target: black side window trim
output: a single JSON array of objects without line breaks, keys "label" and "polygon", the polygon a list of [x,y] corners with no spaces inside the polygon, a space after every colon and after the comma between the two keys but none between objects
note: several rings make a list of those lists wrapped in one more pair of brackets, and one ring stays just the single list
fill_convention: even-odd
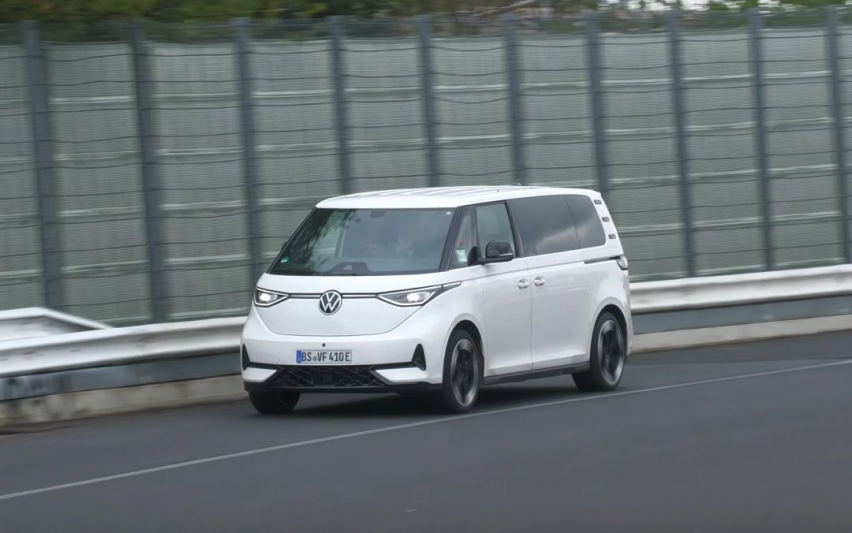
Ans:
[{"label": "black side window trim", "polygon": [[515,240],[515,251],[516,257],[527,257],[524,248],[524,244],[521,237],[515,213],[511,201],[505,202],[505,204],[508,212],[513,235]]},{"label": "black side window trim", "polygon": [[451,265],[452,251],[463,217],[466,212],[467,207],[459,207],[454,209],[453,218],[451,221],[444,245],[444,249],[439,270],[439,272],[445,272],[450,270]]},{"label": "black side window trim", "polygon": [[453,267],[453,255],[461,227],[465,217],[469,215],[471,220],[471,230],[473,233],[472,237],[474,242],[471,252],[475,252],[477,247],[476,238],[476,215],[474,206],[468,205],[456,208],[455,220],[454,220],[446,243],[445,254],[445,264],[442,265],[442,272],[453,270],[457,270],[476,265],[471,261],[469,256],[467,265]]}]

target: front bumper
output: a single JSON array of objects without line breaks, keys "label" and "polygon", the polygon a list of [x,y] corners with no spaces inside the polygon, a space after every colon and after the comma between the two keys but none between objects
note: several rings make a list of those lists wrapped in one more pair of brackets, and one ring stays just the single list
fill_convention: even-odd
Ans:
[{"label": "front bumper", "polygon": [[276,392],[378,392],[416,390],[423,391],[439,389],[440,385],[420,382],[396,383],[382,376],[390,371],[421,371],[416,366],[348,365],[301,366],[297,365],[284,365],[276,367],[267,367],[272,373],[270,377],[261,382],[244,381],[244,389],[249,392],[271,393]]},{"label": "front bumper", "polygon": [[[246,390],[253,392],[282,390],[325,391],[372,391],[402,387],[425,387],[430,384],[440,384],[442,380],[443,356],[447,326],[440,327],[439,321],[409,320],[390,332],[376,335],[340,336],[307,336],[281,335],[270,331],[252,308],[242,334],[243,369],[242,375]],[[298,363],[296,354],[300,350],[352,351],[353,360],[351,365],[307,365]],[[414,358],[419,345],[423,360],[415,365]]]}]

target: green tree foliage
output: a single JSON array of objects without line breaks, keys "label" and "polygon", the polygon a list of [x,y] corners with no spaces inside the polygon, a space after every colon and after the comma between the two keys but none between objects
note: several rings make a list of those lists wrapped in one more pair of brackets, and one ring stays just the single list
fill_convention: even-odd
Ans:
[{"label": "green tree foliage", "polygon": [[728,12],[732,9],[725,3],[721,1],[711,1],[708,5],[708,11],[715,12]]},{"label": "green tree foliage", "polygon": [[[475,6],[482,7],[504,6],[518,0],[0,0],[0,22],[15,22],[23,20],[38,20],[48,22],[65,22],[80,21],[90,23],[141,17],[167,22],[185,22],[223,20],[234,17],[249,17],[261,19],[292,18],[320,18],[336,15],[365,18],[388,17],[405,17],[429,13],[455,13]],[[597,0],[551,0],[551,4],[563,4],[593,2]]]},{"label": "green tree foliage", "polygon": [[386,16],[404,16],[418,13],[431,4],[446,3],[415,0],[0,0],[0,22],[14,22],[24,20],[38,20],[48,22],[93,21],[103,21],[142,17],[168,22],[184,22],[222,20],[234,17],[272,18],[319,18],[332,15],[343,15],[361,17]]},{"label": "green tree foliage", "polygon": [[[305,19],[320,18],[336,15],[364,18],[405,17],[428,13],[439,14],[453,14],[477,8],[489,8],[506,6],[518,0],[0,0],[0,23],[36,20],[55,23],[88,25],[107,21],[143,18],[166,22],[195,22],[220,21],[235,17],[250,17],[258,19],[299,18]],[[585,10],[598,8],[599,0],[540,0],[539,5],[552,7],[557,13],[575,13]],[[758,0],[708,0],[707,10],[712,12],[741,11],[758,6]],[[778,0],[781,5],[805,8],[818,8],[829,5],[842,5],[846,0]],[[679,0],[640,0],[642,6],[662,4],[675,7]],[[607,0],[612,4],[618,4],[618,0]]]},{"label": "green tree foliage", "polygon": [[781,0],[779,4],[804,8],[817,8],[834,5],[845,5],[845,0]]}]

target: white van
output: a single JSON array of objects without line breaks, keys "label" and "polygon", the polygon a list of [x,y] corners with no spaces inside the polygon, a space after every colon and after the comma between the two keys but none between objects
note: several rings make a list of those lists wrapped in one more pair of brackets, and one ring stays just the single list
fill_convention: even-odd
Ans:
[{"label": "white van", "polygon": [[582,391],[612,391],[618,386],[633,342],[627,264],[615,225],[599,193],[590,190],[508,186],[413,189],[355,194],[321,201],[296,231],[258,283],[242,337],[241,358],[243,380],[252,404],[260,413],[281,413],[293,410],[302,392],[431,391],[447,411],[459,413],[472,409],[482,386],[569,373]]}]

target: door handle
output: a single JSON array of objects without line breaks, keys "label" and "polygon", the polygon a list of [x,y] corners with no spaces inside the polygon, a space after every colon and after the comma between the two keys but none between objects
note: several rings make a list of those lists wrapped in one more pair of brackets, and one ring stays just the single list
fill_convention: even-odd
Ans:
[{"label": "door handle", "polygon": [[534,284],[537,286],[541,286],[545,284],[546,283],[546,279],[542,277],[539,276],[534,279]]},{"label": "door handle", "polygon": [[518,284],[517,284],[520,289],[524,289],[529,287],[529,281],[525,279],[522,279],[518,281]]}]

